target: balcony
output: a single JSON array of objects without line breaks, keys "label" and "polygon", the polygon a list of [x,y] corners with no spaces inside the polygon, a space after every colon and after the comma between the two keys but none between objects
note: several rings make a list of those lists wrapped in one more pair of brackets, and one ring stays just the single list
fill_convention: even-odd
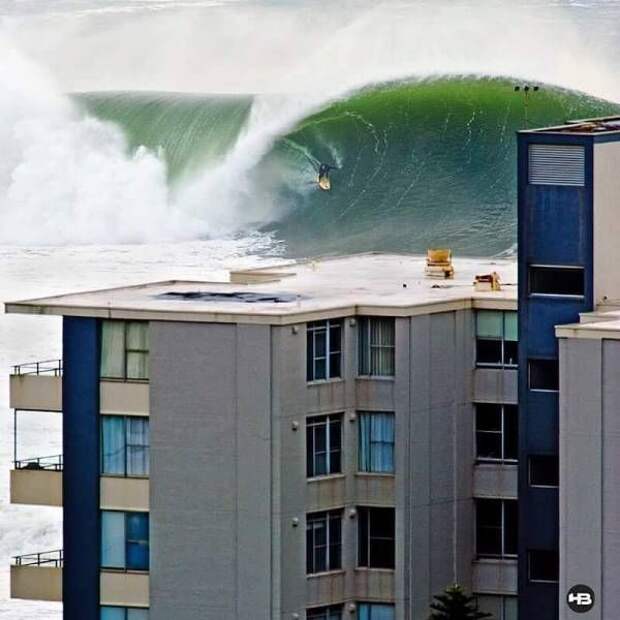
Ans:
[{"label": "balcony", "polygon": [[62,506],[62,480],[63,458],[61,454],[52,456],[34,458],[23,460],[15,460],[14,468],[10,473],[10,495],[11,503],[20,504],[55,506]]},{"label": "balcony", "polygon": [[10,407],[16,410],[47,411],[62,412],[62,360],[48,360],[23,364],[14,366],[10,378]]},{"label": "balcony", "polygon": [[62,601],[62,578],[63,556],[62,550],[44,552],[14,557],[11,567],[11,598],[47,601]]}]

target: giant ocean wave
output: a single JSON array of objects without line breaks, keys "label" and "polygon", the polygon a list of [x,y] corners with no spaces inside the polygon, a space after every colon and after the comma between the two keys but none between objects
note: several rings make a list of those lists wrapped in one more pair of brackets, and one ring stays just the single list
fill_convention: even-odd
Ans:
[{"label": "giant ocean wave", "polygon": [[[269,142],[244,172],[244,188],[233,203],[237,214],[247,212],[249,217],[240,217],[244,227],[253,226],[274,231],[296,255],[377,249],[420,251],[431,245],[447,245],[464,254],[494,254],[509,250],[516,242],[516,130],[529,126],[556,124],[567,119],[601,115],[620,111],[620,106],[576,92],[544,85],[529,97],[527,108],[522,93],[514,92],[514,80],[500,78],[446,77],[433,79],[403,81],[367,87],[331,103],[268,138]],[[232,151],[242,149],[241,135],[247,134],[254,98],[150,93],[99,93],[74,96],[86,112],[123,128],[130,149],[149,148],[165,159],[173,195],[183,196],[183,187],[193,180],[223,166]],[[314,182],[319,161],[334,165],[332,192],[319,191]],[[219,205],[209,205],[213,197],[205,193],[202,199],[205,211],[228,208],[226,199],[219,196]],[[192,215],[201,217],[194,205]]]}]

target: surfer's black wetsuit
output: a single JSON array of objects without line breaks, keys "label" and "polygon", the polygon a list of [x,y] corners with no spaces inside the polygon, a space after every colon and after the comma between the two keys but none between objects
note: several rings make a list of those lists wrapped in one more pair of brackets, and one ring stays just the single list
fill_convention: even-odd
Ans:
[{"label": "surfer's black wetsuit", "polygon": [[320,182],[321,180],[329,177],[329,173],[331,169],[334,169],[334,167],[324,163],[323,163],[319,165],[318,174],[318,178]]}]

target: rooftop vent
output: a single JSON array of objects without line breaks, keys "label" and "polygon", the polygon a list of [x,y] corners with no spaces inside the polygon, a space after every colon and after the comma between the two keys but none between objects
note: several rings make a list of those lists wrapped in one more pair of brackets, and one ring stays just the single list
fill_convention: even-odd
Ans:
[{"label": "rooftop vent", "polygon": [[172,291],[155,296],[159,299],[168,300],[191,301],[214,302],[232,302],[253,304],[258,303],[291,303],[303,299],[301,295],[278,293],[246,292],[241,291],[224,292],[194,291],[180,292]]},{"label": "rooftop vent", "polygon": [[428,277],[440,279],[448,279],[454,277],[454,269],[452,265],[451,249],[428,249],[425,272]]}]

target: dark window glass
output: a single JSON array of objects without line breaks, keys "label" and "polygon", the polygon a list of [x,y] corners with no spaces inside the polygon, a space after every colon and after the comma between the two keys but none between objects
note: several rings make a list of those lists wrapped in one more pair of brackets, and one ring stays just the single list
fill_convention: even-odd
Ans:
[{"label": "dark window glass", "polygon": [[585,287],[584,272],[583,268],[552,267],[530,266],[529,273],[530,294],[564,295],[577,296],[584,296]]},{"label": "dark window glass", "polygon": [[382,568],[393,569],[395,561],[395,516],[393,508],[365,508],[358,508],[359,521],[358,526],[359,541],[358,546],[358,560],[359,566],[374,568]]},{"label": "dark window glass", "polygon": [[342,620],[343,605],[334,605],[332,606],[321,607],[307,610],[306,615],[307,620]]},{"label": "dark window glass", "polygon": [[541,550],[531,550],[528,552],[529,578],[532,581],[559,582],[559,559],[557,551]]},{"label": "dark window glass", "polygon": [[504,366],[513,367],[518,365],[518,328],[517,313],[512,311],[479,310],[476,314],[476,363],[481,366]]},{"label": "dark window glass", "polygon": [[341,527],[342,515],[341,511],[331,511],[311,514],[306,519],[306,565],[307,573],[310,574],[341,569]]},{"label": "dark window glass", "polygon": [[559,461],[557,456],[551,455],[537,455],[529,457],[529,477],[530,485],[534,486],[559,487]]},{"label": "dark window glass", "polygon": [[504,365],[517,366],[518,364],[518,342],[505,340],[504,343]]},{"label": "dark window glass", "polygon": [[500,365],[502,362],[502,340],[492,340],[482,339],[478,338],[476,343],[477,361],[480,364],[487,364]]},{"label": "dark window glass", "polygon": [[516,406],[495,404],[476,404],[476,455],[479,460],[516,460],[518,447],[518,415]]},{"label": "dark window glass", "polygon": [[319,416],[307,418],[306,427],[307,459],[307,477],[313,477],[341,473],[342,427],[342,414],[334,414],[336,415]]},{"label": "dark window glass", "polygon": [[341,377],[341,338],[342,320],[327,320],[308,323],[307,330],[307,382]]},{"label": "dark window glass", "polygon": [[535,390],[559,391],[559,365],[558,360],[540,359],[530,359],[528,363],[529,371],[529,385],[530,389]]},{"label": "dark window glass", "polygon": [[495,557],[514,556],[517,552],[518,520],[517,500],[479,499],[476,502],[476,546],[477,555],[481,557]]}]

